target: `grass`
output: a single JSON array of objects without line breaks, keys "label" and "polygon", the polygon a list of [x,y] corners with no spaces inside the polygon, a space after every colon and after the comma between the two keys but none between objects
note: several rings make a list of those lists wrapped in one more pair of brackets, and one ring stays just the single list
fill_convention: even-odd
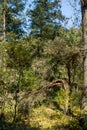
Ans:
[{"label": "grass", "polygon": [[71,116],[64,115],[62,111],[61,113],[61,111],[49,108],[50,107],[41,106],[41,107],[33,109],[31,115],[30,123],[31,125],[32,126],[41,128],[41,130],[49,130],[47,129],[52,130],[57,130],[55,129],[60,130],[64,130],[62,129],[66,130],[69,130],[71,127],[71,129],[73,128],[77,128],[74,130],[80,130],[80,128],[78,120]]},{"label": "grass", "polygon": [[80,126],[77,118],[75,117],[69,116],[71,115],[66,115],[61,111],[57,109],[49,107],[48,105],[48,107],[44,105],[41,106],[37,108],[33,108],[30,114],[29,119],[23,118],[21,121],[19,117],[19,119],[16,123],[12,124],[9,119],[9,122],[3,121],[5,122],[0,122],[0,130],[83,130]]}]

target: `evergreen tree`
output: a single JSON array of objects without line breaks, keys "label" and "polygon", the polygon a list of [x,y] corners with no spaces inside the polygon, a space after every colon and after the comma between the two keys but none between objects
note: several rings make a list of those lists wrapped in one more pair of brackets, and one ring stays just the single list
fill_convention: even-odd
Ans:
[{"label": "evergreen tree", "polygon": [[64,18],[62,15],[61,10],[61,5],[60,0],[49,0],[51,1],[47,0],[34,0],[33,3],[34,5],[32,6],[34,6],[31,10],[30,8],[29,15],[31,19],[31,24],[30,26],[31,30],[30,34],[33,36],[37,36],[42,38],[53,39],[55,36],[56,30],[60,24],[61,20],[65,19]]},{"label": "evergreen tree", "polygon": [[22,36],[23,30],[22,26],[23,22],[23,21],[21,17],[21,13],[24,9],[25,5],[25,1],[19,0],[13,1],[15,0],[1,0],[0,3],[1,4],[0,7],[1,7],[0,10],[1,15],[0,26],[0,34],[3,35],[3,38],[1,38],[1,40],[4,39],[5,40],[7,32],[8,33],[14,33],[20,36],[21,34]]}]

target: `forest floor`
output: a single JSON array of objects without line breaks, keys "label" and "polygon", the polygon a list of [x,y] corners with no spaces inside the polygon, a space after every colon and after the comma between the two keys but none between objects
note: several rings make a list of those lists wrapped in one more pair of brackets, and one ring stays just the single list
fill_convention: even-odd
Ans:
[{"label": "forest floor", "polygon": [[33,108],[30,114],[28,119],[24,118],[23,120],[19,120],[15,123],[12,124],[11,122],[7,122],[5,121],[0,123],[0,130],[83,130],[80,125],[77,117],[74,117],[69,115],[65,115],[62,111],[55,109],[49,108],[51,107],[47,107],[43,105],[37,108]]}]

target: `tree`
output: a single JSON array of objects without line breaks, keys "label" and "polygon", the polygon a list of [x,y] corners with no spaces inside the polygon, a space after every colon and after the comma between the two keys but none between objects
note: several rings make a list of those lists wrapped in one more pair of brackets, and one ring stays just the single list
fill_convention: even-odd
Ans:
[{"label": "tree", "polygon": [[82,21],[83,35],[83,49],[84,57],[83,61],[84,67],[84,80],[83,93],[82,107],[85,115],[86,113],[87,115],[87,1],[85,0],[81,0],[82,15]]},{"label": "tree", "polygon": [[[52,77],[57,78],[55,77],[61,78],[62,75],[62,79],[63,78],[67,77],[67,78],[69,85],[74,82],[76,82],[76,75],[78,75],[78,70],[81,71],[80,67],[79,69],[79,65],[81,62],[80,50],[81,44],[80,46],[81,40],[81,29],[78,29],[72,28],[68,30],[60,30],[60,37],[56,37],[54,40],[50,41],[46,45],[45,49],[46,57],[48,57],[47,60],[49,60],[51,68],[52,73],[54,76]],[[67,73],[67,74],[63,74],[66,73],[62,70],[61,72],[61,68],[65,70]],[[50,76],[48,76],[50,79],[51,73]],[[65,77],[63,76],[65,75]]]},{"label": "tree", "polygon": [[2,15],[1,16],[0,26],[1,28],[0,32],[2,36],[3,34],[3,38],[1,38],[1,40],[5,40],[6,38],[6,34],[9,33],[14,33],[18,35],[19,36],[21,36],[23,32],[23,28],[22,27],[23,21],[21,17],[21,13],[24,9],[25,5],[25,1],[20,0],[16,1],[12,0],[1,0],[0,3],[1,4],[0,7],[1,5],[0,11]]},{"label": "tree", "polygon": [[13,70],[14,71],[12,77],[13,75],[13,80],[12,84],[10,81],[9,89],[10,93],[14,93],[14,99],[15,103],[14,108],[14,117],[13,122],[15,122],[17,113],[17,109],[19,100],[19,96],[17,95],[21,92],[19,91],[23,91],[25,92],[30,90],[30,91],[35,87],[39,86],[37,82],[38,80],[38,76],[37,78],[34,72],[31,68],[31,65],[33,60],[36,55],[37,51],[37,49],[35,49],[35,45],[34,45],[36,41],[30,39],[28,42],[25,38],[25,40],[22,40],[16,41],[16,45],[14,42],[8,42],[7,47],[6,45],[7,51],[8,59],[6,63],[7,63],[7,68],[10,69],[10,73]]},{"label": "tree", "polygon": [[52,39],[54,38],[56,34],[56,30],[60,24],[61,23],[60,21],[64,19],[64,18],[61,12],[61,4],[59,0],[49,0],[51,1],[47,0],[34,0],[33,5],[34,3],[33,7],[34,6],[32,10],[31,8],[29,12],[28,10],[29,17],[30,15],[31,23],[30,27],[31,29],[31,33],[30,31],[31,36],[35,36],[40,37],[47,39]]}]

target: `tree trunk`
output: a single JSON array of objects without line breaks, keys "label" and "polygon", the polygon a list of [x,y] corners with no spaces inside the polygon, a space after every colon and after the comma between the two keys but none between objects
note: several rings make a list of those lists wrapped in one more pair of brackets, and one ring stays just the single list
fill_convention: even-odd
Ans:
[{"label": "tree trunk", "polygon": [[5,42],[6,38],[6,16],[5,18],[6,12],[6,0],[3,0],[3,39]]},{"label": "tree trunk", "polygon": [[86,116],[87,112],[87,1],[83,0],[81,0],[82,12],[82,21],[83,35],[83,47],[84,53],[83,51],[84,55],[83,61],[84,69],[84,79],[83,92],[82,106],[83,111]]},{"label": "tree trunk", "polygon": [[68,82],[69,86],[71,83],[71,68],[69,62],[66,66],[67,70]]},{"label": "tree trunk", "polygon": [[18,96],[16,91],[15,94],[15,101],[14,110],[14,114],[13,123],[15,123],[17,114],[17,110],[18,100]]}]

